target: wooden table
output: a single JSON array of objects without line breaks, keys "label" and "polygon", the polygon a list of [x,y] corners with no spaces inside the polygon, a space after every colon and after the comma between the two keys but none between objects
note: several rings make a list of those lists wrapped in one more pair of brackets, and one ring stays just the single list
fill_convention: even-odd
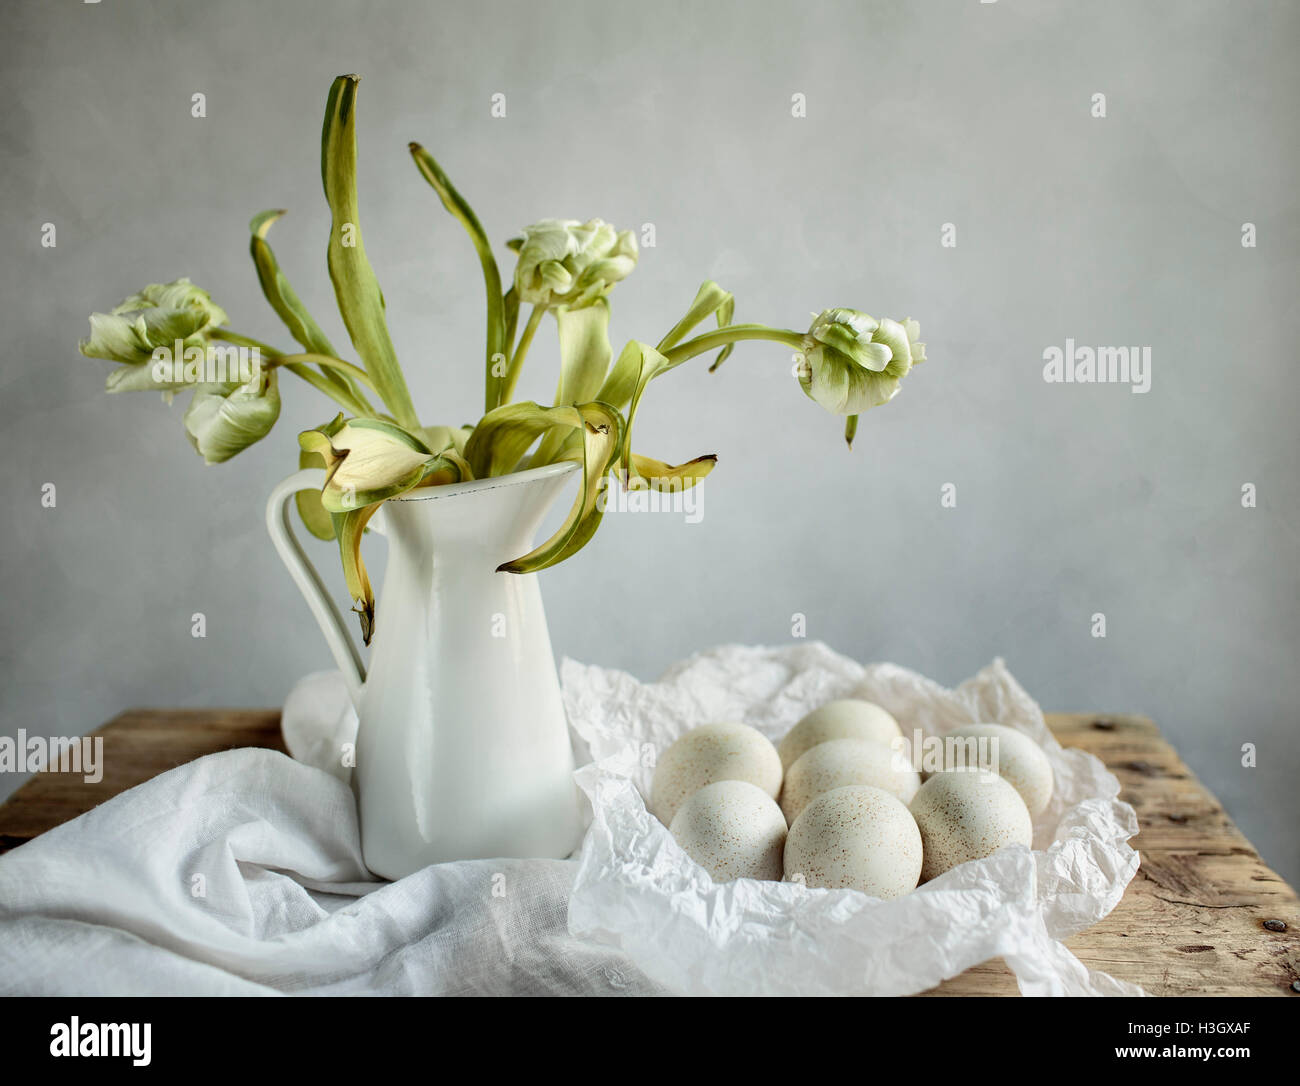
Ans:
[{"label": "wooden table", "polygon": [[[1150,720],[1142,717],[1048,714],[1048,724],[1063,744],[1095,753],[1121,780],[1123,798],[1136,808],[1142,832],[1132,843],[1141,851],[1141,868],[1116,909],[1103,922],[1071,939],[1068,945],[1084,963],[1141,986],[1150,994],[1287,995],[1300,1000],[1300,903],[1294,890],[1265,865],[1216,800],[1191,773]],[[73,773],[35,776],[0,807],[0,851],[12,848],[159,773],[209,753],[247,745],[283,750],[277,710],[138,710],[126,712],[95,733],[104,737],[104,779],[88,785]],[[927,995],[1014,995],[1014,977],[999,959],[972,968]]]}]

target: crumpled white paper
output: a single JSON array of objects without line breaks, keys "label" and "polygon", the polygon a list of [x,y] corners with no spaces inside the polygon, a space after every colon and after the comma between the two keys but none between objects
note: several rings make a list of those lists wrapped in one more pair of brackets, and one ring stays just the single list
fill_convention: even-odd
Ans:
[{"label": "crumpled white paper", "polygon": [[[892,663],[862,666],[819,643],[780,648],[725,646],[694,655],[648,685],[623,672],[564,660],[562,676],[568,719],[595,759],[576,773],[593,809],[568,910],[571,933],[620,949],[651,979],[680,994],[901,995],[924,991],[991,957],[1003,956],[1024,995],[1142,995],[1141,988],[1087,968],[1060,942],[1109,914],[1138,868],[1139,857],[1127,840],[1139,831],[1134,809],[1118,799],[1119,783],[1097,758],[1083,751],[1062,748],[1047,729],[1040,709],[998,659],[952,691]],[[852,890],[828,890],[751,879],[717,885],[677,844],[643,802],[653,774],[652,754],[693,728],[714,721],[742,721],[776,741],[806,713],[833,698],[858,695],[889,709],[910,739],[914,727],[936,736],[970,722],[995,722],[1020,729],[1040,743],[1054,768],[1055,788],[1051,805],[1034,823],[1034,850],[1011,846],[984,860],[964,864],[897,900],[882,901]]]}]

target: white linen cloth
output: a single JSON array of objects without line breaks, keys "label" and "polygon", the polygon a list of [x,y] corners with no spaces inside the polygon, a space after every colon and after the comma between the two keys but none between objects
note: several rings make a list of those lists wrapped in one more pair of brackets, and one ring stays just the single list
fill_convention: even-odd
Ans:
[{"label": "white linen cloth", "polygon": [[[509,994],[660,994],[620,952],[571,937],[566,928],[567,903],[577,860],[489,860],[435,865],[392,884],[375,880],[362,863],[355,804],[342,770],[324,771],[274,751],[250,748],[217,753],[171,770],[0,857],[0,995]],[[338,673],[319,673],[301,681],[285,704],[286,743],[297,757],[332,764],[337,738],[356,731]]]}]

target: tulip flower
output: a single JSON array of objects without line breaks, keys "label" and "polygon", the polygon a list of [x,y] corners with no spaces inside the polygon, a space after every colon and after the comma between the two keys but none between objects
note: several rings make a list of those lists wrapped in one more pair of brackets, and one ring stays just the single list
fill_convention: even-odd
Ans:
[{"label": "tulip flower", "polygon": [[910,318],[900,323],[887,318],[878,321],[867,314],[852,309],[836,308],[824,311],[817,316],[801,344],[803,356],[796,371],[804,392],[822,407],[835,414],[851,416],[888,402],[897,394],[901,380],[915,364],[925,361],[925,345],[917,341],[920,325]]},{"label": "tulip flower", "polygon": [[207,350],[209,332],[227,321],[226,312],[213,302],[207,292],[192,284],[187,277],[167,284],[151,284],[113,308],[109,314],[94,313],[90,316],[91,334],[78,345],[82,355],[121,363],[123,367],[112,372],[107,379],[107,391],[162,390],[182,387],[184,382],[179,373],[160,380],[154,374],[152,365],[160,348],[168,353],[169,360],[180,366],[185,351]]},{"label": "tulip flower", "polygon": [[546,307],[562,305],[575,309],[594,303],[632,271],[638,260],[638,248],[633,231],[616,231],[614,227],[597,218],[584,223],[573,220],[547,219],[526,228],[521,239],[517,239],[518,259],[515,275],[515,288],[521,302]]},{"label": "tulip flower", "polygon": [[226,461],[268,434],[279,417],[281,405],[276,370],[258,370],[246,384],[202,384],[197,387],[184,417],[184,425],[192,444],[208,464]]}]

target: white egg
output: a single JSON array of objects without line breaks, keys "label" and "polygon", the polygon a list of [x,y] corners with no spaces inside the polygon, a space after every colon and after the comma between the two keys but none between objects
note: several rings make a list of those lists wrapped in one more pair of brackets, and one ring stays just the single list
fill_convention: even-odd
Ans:
[{"label": "white egg", "polygon": [[683,802],[671,822],[670,831],[679,845],[718,882],[747,878],[781,881],[783,868],[783,853],[787,832],[786,822],[776,802],[761,788],[743,780],[722,780],[697,790]]},{"label": "white egg", "polygon": [[829,703],[811,712],[801,719],[780,742],[779,749],[782,765],[786,770],[808,750],[827,741],[850,738],[880,742],[888,745],[892,739],[901,736],[901,730],[895,719],[884,709],[870,702],[856,699],[841,699]]},{"label": "white egg", "polygon": [[944,742],[944,764],[946,769],[977,765],[995,772],[1014,787],[1024,801],[1032,818],[1044,812],[1051,799],[1054,782],[1051,764],[1042,748],[1026,734],[1008,726],[988,723],[963,726],[947,734],[952,737],[968,740],[996,740],[996,748],[991,741],[980,746]]},{"label": "white egg", "polygon": [[668,827],[682,803],[691,795],[706,785],[723,780],[744,780],[760,788],[773,799],[779,794],[782,780],[781,760],[771,742],[755,729],[739,723],[721,723],[702,726],[687,733],[674,742],[660,757],[653,777],[651,791],[651,811]]},{"label": "white egg", "polygon": [[811,800],[828,791],[852,785],[867,785],[883,789],[907,805],[920,786],[920,775],[902,754],[881,743],[857,739],[838,739],[822,743],[808,750],[791,765],[786,773],[780,798],[781,808],[788,823],[792,823]]},{"label": "white egg", "polygon": [[1032,824],[1027,807],[1014,786],[988,770],[976,768],[935,773],[922,785],[910,803],[910,810],[920,831],[924,852],[921,881],[928,881],[965,862],[990,856],[1000,848],[1013,844],[1032,845]]},{"label": "white egg", "polygon": [[920,833],[905,804],[880,788],[858,785],[834,789],[811,800],[791,826],[785,844],[784,865],[787,881],[800,875],[807,886],[833,888],[853,888],[878,898],[896,898],[915,889],[922,867],[922,843]]}]

